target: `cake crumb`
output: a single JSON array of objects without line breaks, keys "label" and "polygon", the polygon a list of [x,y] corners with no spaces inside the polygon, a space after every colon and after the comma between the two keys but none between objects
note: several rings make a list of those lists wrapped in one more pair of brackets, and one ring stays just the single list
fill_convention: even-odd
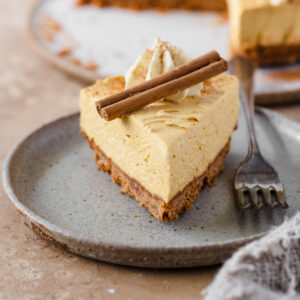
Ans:
[{"label": "cake crumb", "polygon": [[80,66],[81,65],[81,61],[77,58],[73,57],[72,59],[71,57],[71,62],[75,65]]},{"label": "cake crumb", "polygon": [[84,66],[84,68],[88,70],[93,71],[97,70],[99,66],[94,60],[89,60]]},{"label": "cake crumb", "polygon": [[71,49],[67,47],[63,48],[61,48],[57,53],[58,56],[63,57],[69,55],[71,53]]},{"label": "cake crumb", "polygon": [[53,40],[55,36],[62,28],[59,22],[57,21],[52,17],[48,15],[45,15],[42,19],[40,24],[41,32],[43,39],[49,42],[53,41]]},{"label": "cake crumb", "polygon": [[61,30],[61,26],[59,22],[51,16],[47,15],[45,15],[43,19],[43,23],[53,30],[53,31],[57,31],[56,32]]}]

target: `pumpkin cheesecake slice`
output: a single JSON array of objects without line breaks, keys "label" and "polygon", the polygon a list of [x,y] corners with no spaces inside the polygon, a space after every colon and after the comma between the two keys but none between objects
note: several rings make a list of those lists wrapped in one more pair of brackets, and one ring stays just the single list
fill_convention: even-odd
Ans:
[{"label": "pumpkin cheesecake slice", "polygon": [[261,0],[257,1],[251,0],[227,0],[228,4],[229,16],[231,31],[231,44],[234,52],[240,54],[246,55],[257,61],[261,65],[266,65],[288,63],[293,63],[300,59],[300,0]]},{"label": "pumpkin cheesecake slice", "polygon": [[180,213],[188,210],[196,198],[202,186],[211,186],[215,184],[217,176],[224,168],[224,159],[229,150],[231,136],[237,124],[239,108],[238,83],[237,77],[221,74],[161,100],[145,106],[139,110],[110,121],[101,118],[96,108],[96,102],[103,98],[120,92],[161,74],[190,60],[182,50],[167,43],[157,40],[152,48],[146,50],[129,70],[126,76],[109,77],[81,90],[80,97],[80,127],[84,137],[88,140],[90,146],[94,151],[94,157],[99,169],[110,173],[114,181],[122,186],[121,192],[126,193],[132,196],[153,215],[160,220],[169,221],[177,219]]}]

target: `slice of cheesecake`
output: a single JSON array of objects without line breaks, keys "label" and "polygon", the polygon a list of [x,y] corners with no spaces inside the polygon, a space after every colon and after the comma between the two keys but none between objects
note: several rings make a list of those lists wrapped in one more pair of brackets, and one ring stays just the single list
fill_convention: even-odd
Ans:
[{"label": "slice of cheesecake", "polygon": [[188,59],[180,49],[158,41],[153,48],[145,51],[129,71],[126,78],[122,76],[112,77],[98,81],[93,85],[82,90],[80,94],[80,125],[83,135],[89,142],[90,147],[95,151],[95,160],[100,169],[110,173],[114,181],[122,185],[122,192],[127,193],[132,196],[153,215],[160,220],[168,221],[178,219],[178,214],[189,209],[196,198],[202,186],[213,186],[219,173],[224,169],[224,159],[229,150],[231,135],[237,124],[239,107],[238,84],[236,77],[222,74],[217,76],[175,95],[149,105],[133,113],[111,121],[107,121],[99,116],[95,103],[100,99],[119,92],[139,82],[150,78],[181,63]]},{"label": "slice of cheesecake", "polygon": [[227,0],[228,4],[230,25],[231,29],[231,43],[234,53],[243,54],[255,59],[259,64],[264,65],[287,63],[292,63],[300,59],[300,0],[261,0],[257,1],[249,0]]}]

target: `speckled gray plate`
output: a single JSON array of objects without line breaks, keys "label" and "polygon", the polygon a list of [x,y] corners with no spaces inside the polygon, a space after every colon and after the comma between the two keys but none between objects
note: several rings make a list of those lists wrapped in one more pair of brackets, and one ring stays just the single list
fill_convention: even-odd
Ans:
[{"label": "speckled gray plate", "polygon": [[241,245],[267,232],[272,226],[280,224],[286,215],[290,216],[300,209],[300,125],[268,110],[261,110],[256,116],[256,128],[263,153],[278,171],[285,187],[289,209],[270,209],[266,207],[258,212],[253,210],[241,211],[235,206],[231,181],[234,171],[246,153],[247,143],[244,122],[240,119],[238,131],[233,134],[232,147],[226,161],[226,171],[219,177],[217,186],[209,190],[202,190],[192,209],[174,222],[166,223],[157,220],[151,216],[130,197],[119,193],[120,187],[111,182],[110,176],[98,170],[93,160],[93,154],[80,134],[78,128],[78,114],[73,115],[60,119],[40,128],[18,144],[8,156],[4,164],[3,173],[4,187],[12,202],[27,224],[37,233],[62,245],[72,252],[104,261],[133,266],[162,268],[169,267],[185,267],[215,264],[224,261]]}]

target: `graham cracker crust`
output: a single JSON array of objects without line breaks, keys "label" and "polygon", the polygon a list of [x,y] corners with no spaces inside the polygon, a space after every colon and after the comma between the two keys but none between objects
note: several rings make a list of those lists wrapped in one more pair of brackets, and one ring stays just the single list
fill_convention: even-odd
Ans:
[{"label": "graham cracker crust", "polygon": [[218,11],[222,11],[226,10],[226,0],[184,0],[180,1],[176,0],[77,0],[77,5],[82,5],[91,4],[99,7],[112,6],[131,9],[136,10],[155,9],[160,10],[181,9],[186,10],[195,10]]},{"label": "graham cracker crust", "polygon": [[160,197],[153,195],[148,191],[137,181],[131,178],[125,173],[113,162],[103,152],[95,143],[93,139],[90,139],[82,130],[82,135],[88,142],[91,149],[94,150],[94,158],[99,169],[110,174],[114,182],[120,184],[122,188],[120,192],[128,194],[136,199],[137,202],[142,206],[148,209],[149,212],[158,219],[168,222],[177,219],[181,213],[190,209],[194,201],[197,197],[201,188],[208,186],[215,186],[218,174],[225,168],[224,160],[230,149],[230,139],[207,169],[201,176],[197,177],[185,187],[182,191],[177,193],[168,203],[164,202]]},{"label": "graham cracker crust", "polygon": [[[294,45],[270,46],[266,47],[260,46],[253,48],[246,49],[240,52],[240,54],[243,54],[251,58],[257,62],[261,66],[275,65],[286,64],[291,64],[296,62],[300,60],[300,44]],[[238,52],[237,50],[233,52]]]}]

